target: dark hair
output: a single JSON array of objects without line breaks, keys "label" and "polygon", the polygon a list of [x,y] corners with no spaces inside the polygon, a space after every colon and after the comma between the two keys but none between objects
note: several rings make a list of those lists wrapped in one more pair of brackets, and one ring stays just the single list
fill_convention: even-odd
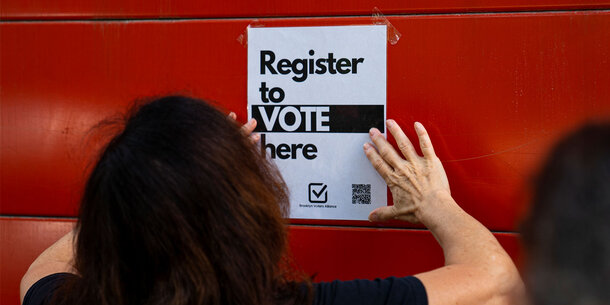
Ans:
[{"label": "dark hair", "polygon": [[534,304],[573,305],[585,304],[589,305],[610,304],[610,124],[589,124],[561,141],[552,152],[537,181],[530,215],[523,225],[523,239],[527,254],[526,262],[527,266],[525,281]]},{"label": "dark hair", "polygon": [[310,301],[311,285],[307,280],[303,285],[289,279],[296,278],[286,262],[287,242],[285,216],[288,202],[286,187],[278,171],[240,131],[239,126],[215,108],[200,100],[178,96],[169,96],[134,106],[125,117],[124,129],[112,139],[104,149],[87,182],[82,199],[77,230],[75,266],[79,276],[65,283],[56,297],[57,303],[73,304],[131,305],[138,304],[248,304],[306,303]]}]

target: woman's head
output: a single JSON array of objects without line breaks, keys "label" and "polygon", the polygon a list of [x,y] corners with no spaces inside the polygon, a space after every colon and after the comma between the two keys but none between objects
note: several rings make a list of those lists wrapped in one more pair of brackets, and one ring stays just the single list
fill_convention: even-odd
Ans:
[{"label": "woman's head", "polygon": [[133,108],[125,118],[123,130],[113,138],[103,150],[87,182],[81,204],[76,251],[76,267],[81,279],[75,284],[82,301],[98,299],[101,304],[261,304],[272,298],[269,294],[276,286],[281,275],[278,267],[286,248],[286,232],[282,217],[287,207],[287,195],[284,183],[277,171],[240,131],[239,126],[222,113],[203,101],[181,96],[170,96],[151,101]]},{"label": "woman's head", "polygon": [[528,257],[526,280],[534,304],[574,305],[585,304],[610,304],[610,290],[607,285],[610,281],[610,125],[588,125],[561,141],[554,150],[538,178],[531,212],[523,227],[523,236]]}]

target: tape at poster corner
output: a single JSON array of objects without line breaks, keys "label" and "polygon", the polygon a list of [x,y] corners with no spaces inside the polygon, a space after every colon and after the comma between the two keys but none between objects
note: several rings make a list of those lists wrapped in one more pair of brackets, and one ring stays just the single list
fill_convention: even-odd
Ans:
[{"label": "tape at poster corner", "polygon": [[243,47],[247,47],[248,39],[248,29],[251,28],[255,28],[262,27],[266,26],[260,21],[261,20],[255,19],[250,22],[242,32],[236,39]]},{"label": "tape at poster corner", "polygon": [[[387,41],[392,45],[397,44],[400,39],[402,35],[376,6],[375,8],[374,6],[372,16],[372,24],[379,25],[386,25],[387,29]],[[266,27],[259,19],[253,19],[246,27],[238,36],[236,39],[242,46],[247,47],[248,41],[248,28],[255,28]]]},{"label": "tape at poster corner", "polygon": [[393,45],[397,44],[401,37],[401,33],[400,33],[377,7],[373,8],[372,18],[373,24],[380,25],[387,25],[387,39],[390,44]]}]

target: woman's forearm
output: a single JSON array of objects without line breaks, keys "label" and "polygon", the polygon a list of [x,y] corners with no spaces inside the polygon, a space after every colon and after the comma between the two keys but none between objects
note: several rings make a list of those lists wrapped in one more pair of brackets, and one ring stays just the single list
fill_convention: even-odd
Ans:
[{"label": "woman's forearm", "polygon": [[497,255],[508,256],[491,232],[479,222],[463,210],[453,199],[449,194],[439,194],[435,201],[425,204],[426,208],[420,211],[420,218],[422,222],[430,231],[435,237],[444,251],[446,264],[480,263],[489,259],[491,255]]},{"label": "woman's forearm", "polygon": [[443,304],[442,300],[453,299],[458,304],[509,304],[519,301],[523,292],[523,285],[518,272],[512,260],[489,230],[459,207],[449,194],[441,194],[436,200],[425,205],[431,210],[424,209],[420,215],[422,221],[436,238],[443,250],[445,259],[445,267],[440,270],[417,275],[422,281],[430,283],[437,283],[448,278],[458,281],[471,282],[471,285],[446,285],[456,289],[448,289],[432,296],[438,300],[431,300],[430,304]]}]

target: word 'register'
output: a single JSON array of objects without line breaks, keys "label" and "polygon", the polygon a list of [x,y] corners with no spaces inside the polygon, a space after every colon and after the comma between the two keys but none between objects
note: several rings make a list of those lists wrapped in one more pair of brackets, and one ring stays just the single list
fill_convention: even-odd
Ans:
[{"label": "word 'register'", "polygon": [[[304,82],[310,74],[324,74],[328,73],[333,74],[349,74],[347,73],[357,74],[358,63],[364,63],[364,58],[335,58],[333,53],[328,53],[327,57],[317,58],[299,58],[291,60],[283,58],[275,62],[276,56],[274,52],[270,50],[260,50],[260,72],[263,76],[268,71],[272,74],[280,74],[284,75],[292,73],[296,75],[291,78],[296,82]],[[315,54],[314,50],[309,50],[309,55],[312,56]]]}]

